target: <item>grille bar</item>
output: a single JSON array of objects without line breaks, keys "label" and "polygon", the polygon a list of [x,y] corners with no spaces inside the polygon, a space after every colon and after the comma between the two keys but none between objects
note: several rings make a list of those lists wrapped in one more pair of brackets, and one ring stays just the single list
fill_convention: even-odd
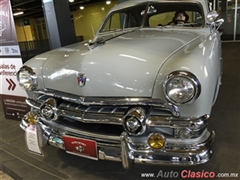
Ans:
[{"label": "grille bar", "polygon": [[[82,105],[71,102],[69,102],[65,100],[60,100],[55,98],[59,103],[55,110],[56,110],[56,114],[61,117],[65,117],[74,120],[85,123],[107,124],[122,125],[122,119],[126,113],[132,106],[109,106],[111,105],[103,106],[96,105],[88,106]],[[148,107],[150,109],[148,115],[149,117],[158,115],[160,117],[172,117],[172,116],[171,112],[167,109],[166,109],[155,107],[152,108]],[[52,97],[46,96],[40,96],[40,99],[35,100],[28,98],[26,100],[27,104],[34,108],[38,110],[40,110],[41,105],[49,98],[53,98]]]},{"label": "grille bar", "polygon": [[53,90],[45,89],[41,91],[34,91],[35,95],[44,95],[64,100],[65,101],[85,106],[117,106],[115,107],[122,106],[144,106],[160,108],[166,109],[168,111],[175,117],[179,117],[180,113],[178,107],[172,104],[160,99],[144,98],[143,97],[139,98],[134,98],[136,97],[130,98],[123,98],[111,97],[107,98],[97,97],[82,97],[75,95],[70,94],[57,91]]},{"label": "grille bar", "polygon": [[111,114],[119,114],[124,115],[124,113],[128,110],[128,106],[117,106],[119,107],[113,106],[88,106],[80,105],[73,103],[65,101],[63,101],[58,107],[58,109],[65,110],[80,112],[89,113],[94,113]]}]

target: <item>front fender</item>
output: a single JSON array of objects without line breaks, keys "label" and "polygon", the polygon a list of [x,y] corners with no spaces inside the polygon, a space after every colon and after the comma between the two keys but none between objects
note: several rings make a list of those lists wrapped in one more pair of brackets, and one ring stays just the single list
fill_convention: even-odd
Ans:
[{"label": "front fender", "polygon": [[168,101],[164,94],[163,85],[166,78],[171,72],[176,71],[185,71],[190,72],[197,77],[201,84],[201,92],[199,96],[193,103],[184,105],[178,105],[180,112],[180,117],[200,117],[201,115],[208,114],[210,115],[215,95],[216,85],[218,82],[219,77],[221,73],[221,42],[220,37],[218,33],[207,36],[203,36],[188,44],[182,48],[169,58],[163,65],[160,69],[155,84],[152,97],[155,98],[162,98],[167,101]]}]

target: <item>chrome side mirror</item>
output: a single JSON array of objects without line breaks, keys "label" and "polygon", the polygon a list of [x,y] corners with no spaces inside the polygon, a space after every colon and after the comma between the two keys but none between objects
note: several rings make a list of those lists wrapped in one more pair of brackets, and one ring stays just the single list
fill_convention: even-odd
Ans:
[{"label": "chrome side mirror", "polygon": [[208,25],[210,25],[211,33],[216,32],[224,22],[224,19],[216,19],[219,17],[219,13],[218,15],[217,11],[213,10],[215,11],[210,11],[207,15],[207,17],[206,17],[209,22]]},{"label": "chrome side mirror", "polygon": [[217,19],[219,20],[215,21],[216,27],[217,25],[216,31],[219,29],[224,22],[224,19]]},{"label": "chrome side mirror", "polygon": [[221,26],[224,22],[224,19],[219,19],[216,21],[215,22],[217,26]]},{"label": "chrome side mirror", "polygon": [[211,24],[213,22],[218,18],[219,14],[214,10],[215,11],[210,11],[207,15],[207,19]]}]

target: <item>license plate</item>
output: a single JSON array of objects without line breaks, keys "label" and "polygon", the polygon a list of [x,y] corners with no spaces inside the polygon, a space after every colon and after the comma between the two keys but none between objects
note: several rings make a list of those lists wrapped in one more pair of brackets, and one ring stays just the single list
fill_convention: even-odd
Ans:
[{"label": "license plate", "polygon": [[96,141],[89,140],[75,137],[69,136],[65,135],[67,136],[63,136],[62,138],[64,142],[65,148],[67,153],[83,157],[95,160],[98,160],[97,151],[97,145]]}]

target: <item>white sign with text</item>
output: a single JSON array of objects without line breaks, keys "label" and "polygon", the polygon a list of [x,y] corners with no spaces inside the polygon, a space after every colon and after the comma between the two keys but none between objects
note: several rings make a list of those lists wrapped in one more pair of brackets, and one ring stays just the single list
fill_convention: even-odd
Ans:
[{"label": "white sign with text", "polygon": [[37,126],[35,125],[31,125],[26,128],[25,135],[27,147],[30,152],[35,153],[39,155],[43,155],[43,154],[39,145],[37,133]]},{"label": "white sign with text", "polygon": [[0,83],[2,86],[0,89],[0,94],[10,94],[14,96],[27,96],[26,92],[19,86],[16,75],[17,75],[17,72],[22,65],[22,61],[21,58],[10,58],[12,59],[5,58],[1,58],[0,63]]}]

